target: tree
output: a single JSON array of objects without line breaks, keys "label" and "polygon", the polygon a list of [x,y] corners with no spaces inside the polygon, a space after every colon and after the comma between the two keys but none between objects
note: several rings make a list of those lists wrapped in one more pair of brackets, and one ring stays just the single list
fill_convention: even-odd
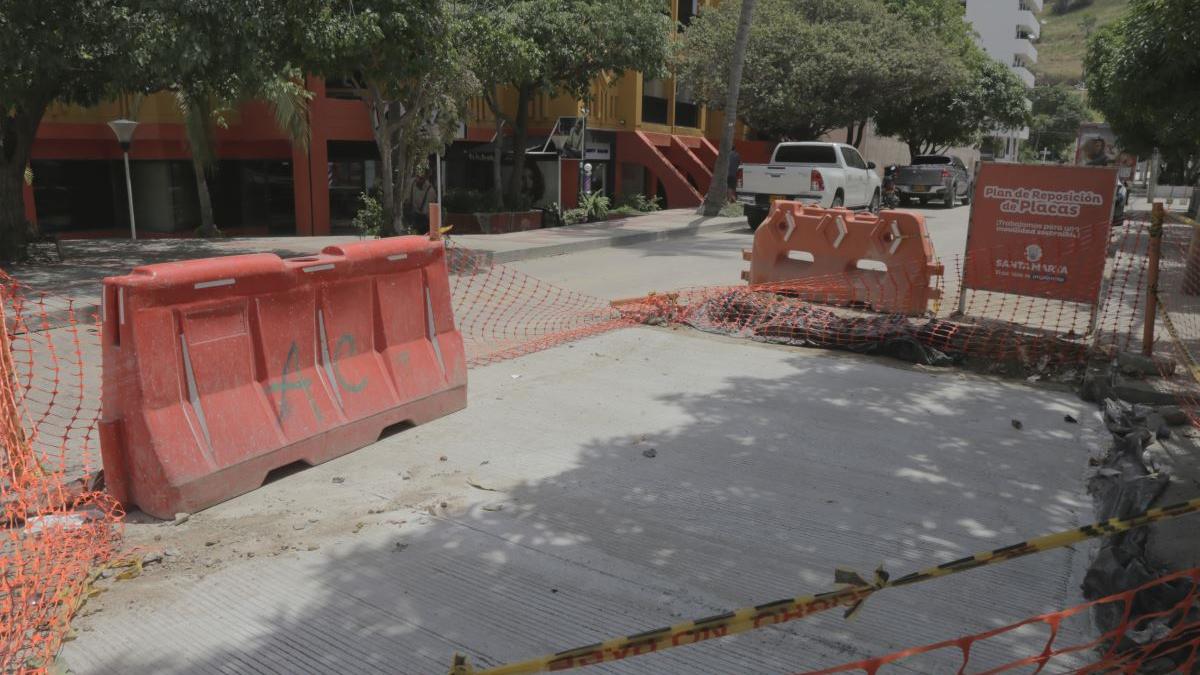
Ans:
[{"label": "tree", "polygon": [[0,261],[24,258],[26,241],[37,232],[24,218],[23,187],[34,138],[48,107],[55,101],[88,105],[99,102],[117,80],[137,70],[146,56],[132,40],[138,35],[141,18],[128,4],[109,0],[0,0],[0,90]]},{"label": "tree", "polygon": [[1028,151],[1027,158],[1041,157],[1042,148],[1050,151],[1049,157],[1056,160],[1068,160],[1068,151],[1073,147],[1080,125],[1090,119],[1091,115],[1081,96],[1068,86],[1061,84],[1037,85],[1032,92],[1032,103],[1030,127],[1030,136],[1031,142],[1023,147],[1023,151]]},{"label": "tree", "polygon": [[[884,100],[908,89],[919,77],[920,67],[929,55],[910,31],[893,31],[892,20],[878,0],[760,0],[755,12],[739,91],[738,116],[762,135],[783,139],[812,140],[833,129],[854,126],[859,133]],[[740,13],[736,3],[726,3],[703,12],[686,31],[675,53],[676,72],[702,102],[715,109],[725,108],[730,87],[730,45],[735,43]]]},{"label": "tree", "polygon": [[1106,118],[1124,150],[1148,157],[1156,147],[1161,151],[1165,163],[1164,178],[1194,185],[1200,177],[1200,49],[1200,12],[1196,11],[1194,0],[1133,0],[1127,12],[1120,20],[1094,32],[1084,60],[1089,103]]},{"label": "tree", "polygon": [[327,0],[308,0],[323,5],[318,18],[308,32],[304,63],[314,72],[345,79],[367,107],[371,128],[380,158],[384,215],[394,233],[405,233],[404,208],[414,180],[431,155],[441,151],[454,136],[468,99],[479,88],[462,45],[470,43],[467,8],[444,0],[357,0],[352,3]]},{"label": "tree", "polygon": [[[494,135],[492,165],[492,199],[494,207],[499,208],[504,205],[506,191],[503,184],[502,165],[504,152],[505,126],[513,126],[514,119],[504,107],[503,96],[508,83],[522,79],[525,73],[536,71],[541,53],[539,46],[527,32],[520,30],[523,20],[522,16],[511,3],[482,0],[472,25],[473,45],[470,51],[471,68],[479,80],[481,96],[494,117]],[[509,208],[517,208],[518,204],[509,204]]]},{"label": "tree", "polygon": [[[503,27],[506,39],[488,39],[479,44],[474,62],[480,64],[485,98],[498,120],[512,126],[514,166],[506,188],[505,201],[514,208],[524,201],[521,192],[528,143],[530,106],[537,94],[552,96],[566,95],[585,102],[591,99],[591,84],[599,78],[635,69],[648,79],[661,75],[668,55],[671,26],[659,0],[479,0],[478,15]],[[510,86],[517,96],[515,110],[506,110],[495,94],[500,86]]]},{"label": "tree", "polygon": [[921,84],[887,100],[875,118],[879,133],[897,137],[906,142],[912,155],[942,151],[951,146],[974,144],[988,131],[1025,126],[1028,115],[1025,100],[1027,88],[1006,65],[991,58],[976,45],[963,18],[962,4],[950,0],[937,0],[925,3],[914,0],[888,0],[887,4],[919,34],[933,36],[931,47],[938,45],[945,50],[935,59],[930,59]]},{"label": "tree", "polygon": [[729,71],[728,91],[724,108],[725,117],[719,149],[712,180],[701,208],[702,215],[711,217],[719,214],[727,198],[727,184],[724,178],[728,176],[730,168],[729,164],[737,121],[739,93],[747,47],[749,40],[753,13],[756,0],[742,0],[739,19]]},{"label": "tree", "polygon": [[205,2],[165,2],[154,5],[153,24],[160,27],[148,39],[155,47],[150,88],[175,92],[191,152],[200,213],[200,234],[207,236],[217,235],[207,174],[215,168],[214,128],[227,126],[229,116],[242,104],[255,99],[266,101],[274,111],[278,125],[296,144],[307,145],[309,134],[307,104],[312,95],[302,86],[303,75],[295,65],[301,55],[301,44],[294,38],[305,24],[304,4],[267,0],[209,0]]}]

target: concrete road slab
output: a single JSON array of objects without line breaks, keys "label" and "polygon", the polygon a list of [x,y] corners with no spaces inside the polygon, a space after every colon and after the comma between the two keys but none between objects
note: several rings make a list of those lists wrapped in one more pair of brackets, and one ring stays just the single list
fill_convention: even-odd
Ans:
[{"label": "concrete road slab", "polygon": [[[344,458],[290,476],[176,524],[133,521],[126,529],[131,544],[170,554],[133,581],[119,581],[87,605],[63,657],[75,673],[443,672],[454,651],[468,652],[477,666],[504,663],[742,606],[830,588],[834,566],[903,572],[1090,521],[1090,502],[1082,491],[1082,470],[1106,437],[1095,413],[1071,394],[950,371],[925,370],[859,356],[756,344],[683,331],[636,327],[472,371],[469,409],[389,438]],[[879,594],[852,623],[837,613],[592,669],[605,673],[795,672],[979,631],[1081,602],[1077,588],[1087,551],[1066,549]],[[1045,636],[1017,633],[979,649],[973,663],[1036,653]],[[898,672],[938,672],[948,664],[927,662]]]}]

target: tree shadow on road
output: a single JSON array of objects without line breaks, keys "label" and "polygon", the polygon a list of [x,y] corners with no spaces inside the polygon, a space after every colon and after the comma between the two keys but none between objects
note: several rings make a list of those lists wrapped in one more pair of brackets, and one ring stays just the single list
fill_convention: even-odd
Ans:
[{"label": "tree shadow on road", "polygon": [[[78,672],[445,672],[455,651],[469,653],[476,666],[494,665],[798,594],[828,590],[836,566],[901,573],[1091,520],[1080,494],[1085,432],[1062,419],[1083,409],[1070,394],[942,371],[933,373],[859,356],[796,350],[770,368],[751,358],[743,375],[721,378],[689,377],[678,369],[705,367],[674,354],[657,358],[643,348],[588,356],[596,343],[586,340],[563,366],[643,370],[644,385],[624,392],[613,388],[600,408],[540,380],[549,409],[514,411],[483,436],[460,441],[492,460],[472,471],[482,483],[513,486],[496,494],[468,488],[422,527],[395,527],[394,520],[412,509],[373,515],[365,498],[358,515],[367,525],[355,543],[227,567],[182,590],[167,608],[119,625],[99,623],[77,643],[89,656],[70,660]],[[881,594],[851,623],[836,613],[593,669],[607,673],[797,672],[984,630],[1079,602],[1069,579],[1077,552],[1064,550]],[[408,465],[404,440],[361,450],[379,459],[372,476],[347,475],[346,481],[367,481],[373,494],[398,494],[406,489],[397,473]],[[1044,634],[1000,637],[977,651],[971,669],[1041,651]],[[490,396],[499,375],[488,374],[472,406],[508,406]],[[553,442],[549,427],[579,428],[583,438],[572,446]],[[940,656],[922,672],[954,670],[958,652]],[[774,349],[730,341],[738,349]]]}]

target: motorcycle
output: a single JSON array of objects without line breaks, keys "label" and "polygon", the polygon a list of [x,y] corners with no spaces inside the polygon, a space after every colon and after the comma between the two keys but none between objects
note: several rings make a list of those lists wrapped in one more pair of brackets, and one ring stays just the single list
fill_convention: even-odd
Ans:
[{"label": "motorcycle", "polygon": [[894,209],[900,207],[900,198],[896,190],[895,178],[898,168],[896,164],[885,167],[882,183],[882,198],[881,202],[883,208]]}]

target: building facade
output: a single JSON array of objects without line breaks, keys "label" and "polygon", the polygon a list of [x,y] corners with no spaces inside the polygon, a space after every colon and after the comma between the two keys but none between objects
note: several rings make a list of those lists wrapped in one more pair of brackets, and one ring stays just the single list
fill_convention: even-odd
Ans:
[{"label": "building facade", "polygon": [[[1035,77],[1031,69],[1037,63],[1038,53],[1033,43],[1040,35],[1040,24],[1036,16],[1043,10],[1043,0],[964,0],[966,11],[966,21],[970,23],[976,34],[977,41],[981,48],[993,58],[1009,66],[1018,77],[1031,89],[1035,86]],[[994,136],[1002,142],[1003,156],[998,153],[996,159],[1016,161],[1021,143],[1029,137],[1029,128],[997,130]]]},{"label": "building facade", "polygon": [[[140,100],[121,99],[86,109],[61,105],[50,111],[39,128],[31,161],[34,181],[25,193],[26,213],[45,233],[69,236],[121,236],[128,231],[129,218],[120,148],[107,123],[118,118],[135,118],[139,123],[131,148],[134,212],[140,235],[184,235],[199,226],[199,209],[191,157],[179,111],[171,95],[163,93]],[[573,206],[579,192],[580,162],[591,164],[591,187],[613,196],[637,193],[660,197],[667,208],[698,206],[711,181],[722,117],[700,105],[672,78],[648,80],[636,71],[594,81],[587,116],[586,154],[581,158],[562,158],[558,150],[568,124],[584,115],[584,104],[570,98],[539,95],[530,103],[530,149],[548,151],[530,156],[530,201],[537,206]],[[276,128],[270,109],[257,102],[241,107],[216,134],[217,165],[210,182],[216,224],[228,233],[322,235],[348,228],[358,205],[358,196],[377,185],[379,163],[364,104],[333,82],[309,77],[311,141],[307,149],[296,147]],[[491,188],[493,152],[505,153],[506,144],[495,139],[495,120],[482,98],[471,101],[464,130],[445,154],[446,187],[483,190]],[[682,29],[708,0],[668,0],[670,15]],[[768,160],[768,143],[738,140],[744,162]],[[500,94],[507,113],[515,111],[516,93]]]}]

